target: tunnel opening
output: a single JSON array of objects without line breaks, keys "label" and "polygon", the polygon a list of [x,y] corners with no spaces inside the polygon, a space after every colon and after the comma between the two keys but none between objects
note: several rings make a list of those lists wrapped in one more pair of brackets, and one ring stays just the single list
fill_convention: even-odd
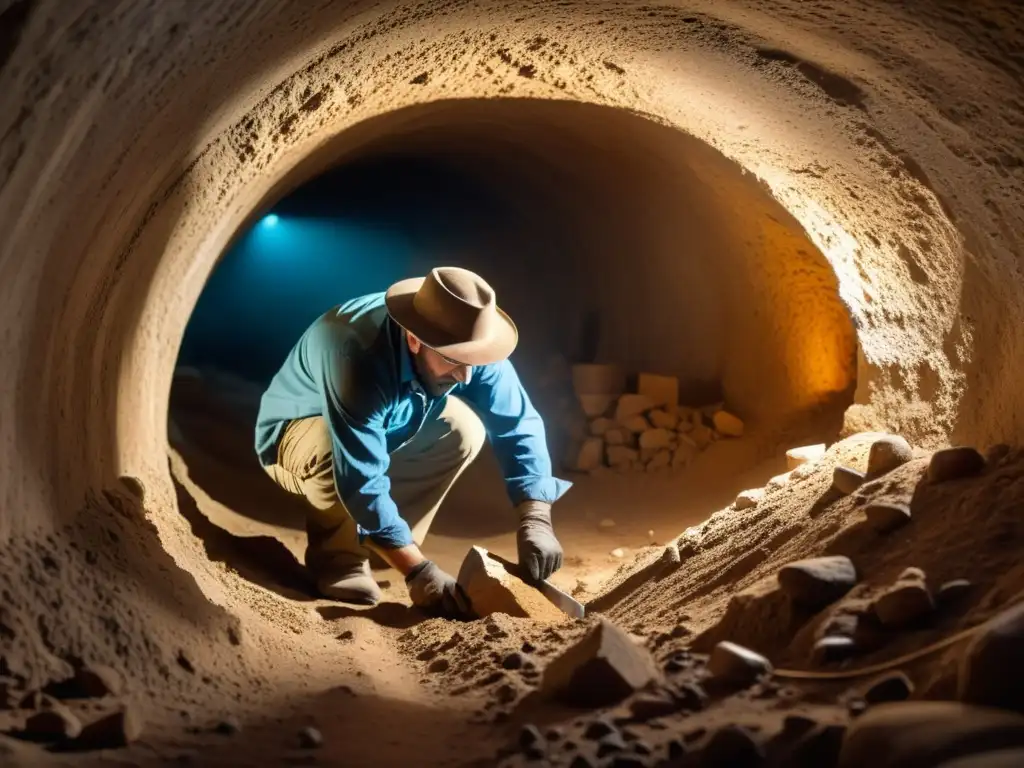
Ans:
[{"label": "tunnel opening", "polygon": [[[307,325],[332,306],[442,265],[462,266],[484,275],[519,328],[522,340],[512,359],[544,422],[556,473],[576,484],[555,514],[567,544],[567,564],[554,579],[567,590],[592,597],[630,554],[672,538],[748,488],[786,471],[786,448],[835,440],[856,384],[856,335],[829,263],[793,219],[756,180],[709,146],[675,129],[629,111],[572,102],[470,99],[435,102],[390,113],[352,128],[305,166],[332,169],[316,177],[299,170],[255,210],[211,274],[184,335],[171,394],[169,427],[179,505],[197,530],[230,543],[218,556],[259,584],[291,598],[310,593],[303,576],[304,501],[279,490],[260,469],[252,447],[252,430],[261,393]],[[638,446],[631,466],[609,468],[604,445],[598,467],[579,465],[581,446],[594,427],[573,387],[573,366],[615,365],[633,390],[641,373],[679,382],[673,409],[725,407],[745,422],[744,437],[723,440],[709,427],[700,445],[678,463]],[[487,448],[448,495],[427,545],[438,562],[454,571],[474,542],[514,557],[514,529],[497,462]]]}]

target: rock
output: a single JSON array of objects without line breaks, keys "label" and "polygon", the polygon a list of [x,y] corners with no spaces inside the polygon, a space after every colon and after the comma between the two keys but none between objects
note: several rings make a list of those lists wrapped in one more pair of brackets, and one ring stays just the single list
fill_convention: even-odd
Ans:
[{"label": "rock", "polygon": [[616,523],[614,519],[608,518],[604,518],[598,523],[598,527],[602,529],[610,529],[615,527]]},{"label": "rock", "polygon": [[215,732],[224,735],[233,735],[239,733],[242,729],[241,723],[238,718],[233,715],[229,715],[218,723],[214,728]]},{"label": "rock", "polygon": [[24,729],[24,735],[31,740],[48,742],[75,738],[82,733],[82,725],[79,719],[65,706],[58,702],[52,702],[51,706],[32,715],[26,722]]},{"label": "rock", "polygon": [[858,649],[854,640],[849,637],[837,635],[830,635],[821,638],[816,642],[812,650],[812,661],[817,664],[844,660],[855,655]]},{"label": "rock", "polygon": [[778,574],[778,582],[782,590],[798,605],[813,610],[818,610],[837,600],[846,594],[857,582],[857,573],[852,561],[847,557],[838,555],[813,558],[792,562],[782,567]]},{"label": "rock", "polygon": [[715,430],[722,435],[733,437],[741,437],[744,433],[744,424],[742,420],[727,411],[721,410],[713,414],[712,420]]},{"label": "rock", "polygon": [[881,533],[886,533],[897,529],[910,522],[911,512],[908,505],[896,502],[877,501],[870,504],[865,508],[865,515],[868,522],[873,528]]},{"label": "rock", "polygon": [[526,748],[538,744],[544,744],[544,739],[536,725],[528,724],[522,727],[519,734],[518,743],[521,748]]},{"label": "rock", "polygon": [[680,551],[676,543],[667,544],[659,559],[660,566],[663,572],[676,569],[681,563],[682,559]]},{"label": "rock", "polygon": [[507,655],[502,661],[501,667],[507,670],[513,670],[522,668],[526,660],[525,656],[519,652],[514,652]]},{"label": "rock", "polygon": [[471,602],[474,613],[481,618],[501,613],[514,617],[539,619],[548,621],[564,619],[564,615],[533,588],[507,572],[502,565],[488,556],[486,548],[475,546],[470,549],[460,568],[457,579]]},{"label": "rock", "polygon": [[541,689],[544,694],[556,697],[571,705],[589,707],[611,706],[650,683],[661,678],[648,652],[632,642],[624,631],[603,618],[599,618],[598,623],[580,640],[549,663],[544,672]]},{"label": "rock", "polygon": [[993,465],[999,465],[1011,452],[1011,446],[1001,443],[999,444],[991,445],[986,451],[985,455],[986,463]]},{"label": "rock", "polygon": [[815,727],[807,733],[800,737],[786,756],[785,761],[779,764],[792,768],[822,768],[835,765],[839,756],[846,731],[846,726],[833,724]]},{"label": "rock", "polygon": [[848,495],[854,492],[864,483],[865,479],[864,474],[850,468],[842,466],[838,466],[834,468],[833,479],[833,487],[844,495]]},{"label": "rock", "polygon": [[619,421],[621,427],[627,431],[631,435],[639,435],[651,429],[651,424],[643,415],[637,415]]},{"label": "rock", "polygon": [[684,742],[680,739],[671,739],[668,744],[668,756],[670,760],[678,761],[685,757],[688,753],[688,750]]},{"label": "rock", "polygon": [[446,658],[441,657],[434,660],[428,665],[427,670],[428,672],[433,674],[446,672],[450,667],[450,661]]},{"label": "rock", "polygon": [[612,419],[604,417],[595,418],[590,424],[589,429],[591,435],[598,437],[602,437],[611,429],[615,428],[615,423]]},{"label": "rock", "polygon": [[904,627],[915,623],[934,612],[934,602],[926,585],[920,582],[906,581],[895,584],[880,595],[874,602],[872,607],[876,616],[883,625],[889,627]]},{"label": "rock", "polygon": [[698,450],[703,450],[709,446],[713,440],[713,435],[711,429],[702,424],[696,426],[686,435],[693,443]]},{"label": "rock", "polygon": [[584,413],[589,418],[600,418],[609,412],[616,400],[615,396],[597,394],[577,395],[580,406]]},{"label": "rock", "polygon": [[655,409],[648,414],[648,418],[654,427],[674,431],[678,426],[680,419],[678,415],[663,409]]},{"label": "rock", "polygon": [[133,743],[141,737],[144,727],[141,717],[131,708],[126,708],[113,712],[86,726],[70,746],[73,750],[93,750],[123,748]]},{"label": "rock", "polygon": [[695,456],[697,452],[695,446],[681,440],[680,443],[673,453],[671,463],[673,467],[681,468],[688,466]]},{"label": "rock", "polygon": [[788,484],[792,475],[792,471],[790,471],[771,477],[765,486],[765,492],[769,492],[777,490]]},{"label": "rock", "polygon": [[641,396],[645,396],[657,405],[674,408],[678,402],[679,396],[679,382],[678,377],[658,375],[647,373],[639,373],[636,389]]},{"label": "rock", "polygon": [[685,682],[672,689],[672,696],[677,703],[679,708],[689,711],[698,711],[702,710],[707,706],[709,698],[707,693],[698,683],[692,682]]},{"label": "rock", "polygon": [[789,737],[796,738],[805,735],[818,727],[818,722],[814,718],[799,714],[791,714],[784,717],[782,733]]},{"label": "rock", "polygon": [[630,704],[630,713],[633,720],[643,722],[672,714],[680,710],[680,704],[669,695],[662,693],[653,693],[636,697]]},{"label": "rock", "polygon": [[824,442],[819,444],[809,445],[790,449],[786,452],[787,470],[793,470],[805,464],[817,461],[823,457],[826,450]]},{"label": "rock", "polygon": [[588,757],[582,754],[576,754],[573,758],[569,765],[569,768],[595,768],[595,763]]},{"label": "rock", "polygon": [[610,446],[606,446],[606,454],[608,462],[611,466],[617,466],[629,465],[633,462],[639,459],[639,452],[635,449],[623,446]]},{"label": "rock", "polygon": [[616,403],[614,419],[622,425],[627,420],[633,417],[642,415],[658,406],[651,398],[640,394],[623,394]]},{"label": "rock", "polygon": [[733,504],[735,510],[743,510],[755,507],[764,495],[764,490],[760,488],[755,488],[742,491],[737,495]]},{"label": "rock", "polygon": [[927,471],[928,481],[935,483],[958,479],[977,474],[985,467],[985,458],[973,447],[958,446],[937,451],[931,457]]},{"label": "rock", "polygon": [[728,641],[721,641],[713,649],[708,660],[707,667],[713,678],[732,684],[744,686],[753,684],[760,676],[772,673],[772,666],[768,659],[753,651]]},{"label": "rock", "polygon": [[925,582],[926,580],[926,573],[920,568],[911,566],[904,569],[898,576],[896,580],[898,582],[910,581]]},{"label": "rock", "polygon": [[1009,749],[1005,750],[987,751],[943,763],[941,768],[1019,768],[1024,765],[1024,749]]},{"label": "rock", "polygon": [[588,740],[597,741],[611,734],[618,732],[617,728],[608,721],[602,718],[597,718],[588,723],[583,732],[583,737]]},{"label": "rock", "polygon": [[118,697],[123,691],[123,680],[117,671],[107,666],[100,664],[90,664],[77,669],[69,687],[74,689],[68,691],[63,698],[102,698],[109,695]]},{"label": "rock", "polygon": [[629,444],[631,440],[631,434],[627,429],[617,427],[607,431],[604,436],[604,441],[607,446],[625,446]]},{"label": "rock", "polygon": [[621,733],[615,732],[600,739],[598,743],[596,755],[599,759],[610,754],[621,752],[627,749],[627,745]]},{"label": "rock", "polygon": [[671,465],[672,457],[672,452],[666,449],[664,449],[657,452],[657,453],[648,463],[646,467],[648,471],[655,471],[666,468]]},{"label": "rock", "polygon": [[642,432],[639,438],[639,444],[641,449],[648,449],[659,450],[669,448],[673,441],[674,433],[666,429],[649,429]]},{"label": "rock", "polygon": [[615,365],[595,364],[577,364],[572,366],[572,376],[573,388],[577,395],[604,395],[617,396],[623,393],[626,387],[626,378],[625,371],[620,367]]},{"label": "rock", "polygon": [[913,449],[905,439],[897,435],[889,435],[873,442],[869,450],[866,477],[870,479],[875,479],[912,460],[913,456]]},{"label": "rock", "polygon": [[728,766],[728,768],[755,768],[760,765],[764,757],[763,750],[750,732],[740,726],[728,725],[715,732],[704,747],[700,757],[699,766]]},{"label": "rock", "polygon": [[944,701],[923,701],[882,704],[870,709],[851,724],[841,749],[838,768],[931,768],[956,758],[976,753],[1024,746],[1024,717],[1014,713]]},{"label": "rock", "polygon": [[789,472],[790,478],[795,481],[805,479],[814,473],[818,466],[816,462],[807,462],[796,467]]},{"label": "rock", "polygon": [[963,579],[956,579],[945,583],[940,586],[936,594],[936,601],[940,606],[945,607],[951,606],[957,604],[973,591],[973,585],[969,580]]},{"label": "rock", "polygon": [[967,703],[996,707],[1024,712],[1024,602],[1004,611],[974,637],[961,660],[958,676],[958,698]]},{"label": "rock", "polygon": [[571,468],[580,471],[588,471],[602,465],[604,457],[604,441],[598,437],[591,437],[584,440],[581,445],[575,460]]},{"label": "rock", "polygon": [[904,701],[910,697],[914,690],[914,685],[905,673],[898,671],[894,671],[885,674],[865,686],[863,698],[869,705],[891,702]]},{"label": "rock", "polygon": [[616,548],[611,550],[609,554],[613,557],[617,558],[621,558],[625,557],[625,548]]}]

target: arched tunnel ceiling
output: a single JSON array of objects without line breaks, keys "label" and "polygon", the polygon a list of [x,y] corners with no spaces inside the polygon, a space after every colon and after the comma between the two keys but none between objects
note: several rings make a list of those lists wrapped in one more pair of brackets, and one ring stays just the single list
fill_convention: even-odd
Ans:
[{"label": "arched tunnel ceiling", "polygon": [[[149,527],[116,550],[155,591],[119,595],[120,633],[139,633],[142,650],[169,644],[270,670],[287,640],[267,634],[237,650],[202,650],[224,633],[229,613],[251,610],[231,602],[184,521],[160,512],[176,506],[165,455],[167,392],[182,330],[212,265],[236,232],[264,205],[325,168],[327,145],[340,154],[373,138],[370,119],[404,107],[445,99],[509,97],[574,100],[634,111],[706,142],[760,180],[828,258],[859,336],[858,403],[847,416],[852,428],[881,426],[900,430],[922,444],[1019,438],[1024,430],[1024,398],[1018,385],[1024,340],[1021,293],[1023,66],[1013,47],[1023,23],[1011,4],[831,2],[683,0],[657,5],[628,2],[472,2],[276,4],[237,0],[214,4],[102,3],[23,0],[7,6],[0,73],[0,325],[3,329],[0,434],[5,456],[0,537],[11,553],[0,573],[7,584],[33,550],[29,532],[52,531],[61,547],[99,535],[126,510],[98,493],[125,474],[143,479]],[[18,637],[39,658],[82,641],[71,625],[56,623],[41,644],[36,628]],[[149,616],[172,615],[170,639],[148,635]],[[139,653],[128,664],[142,678],[158,678]],[[83,565],[82,590],[95,587]],[[185,575],[173,565],[201,563]]]}]

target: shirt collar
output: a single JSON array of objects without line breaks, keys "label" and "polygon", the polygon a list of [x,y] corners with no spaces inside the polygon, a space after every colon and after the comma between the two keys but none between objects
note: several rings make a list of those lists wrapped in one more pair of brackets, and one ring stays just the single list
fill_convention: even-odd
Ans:
[{"label": "shirt collar", "polygon": [[398,335],[399,362],[400,382],[403,384],[409,384],[415,387],[420,387],[413,363],[412,354],[408,346],[407,336],[403,329],[394,322]]}]

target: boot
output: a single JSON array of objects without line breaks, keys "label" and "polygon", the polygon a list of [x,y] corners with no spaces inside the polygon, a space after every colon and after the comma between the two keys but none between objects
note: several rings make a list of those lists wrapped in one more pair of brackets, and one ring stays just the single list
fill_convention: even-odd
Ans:
[{"label": "boot", "polygon": [[354,555],[338,555],[313,573],[318,591],[325,598],[342,602],[360,605],[377,605],[382,598],[382,592],[372,574],[369,561]]}]

